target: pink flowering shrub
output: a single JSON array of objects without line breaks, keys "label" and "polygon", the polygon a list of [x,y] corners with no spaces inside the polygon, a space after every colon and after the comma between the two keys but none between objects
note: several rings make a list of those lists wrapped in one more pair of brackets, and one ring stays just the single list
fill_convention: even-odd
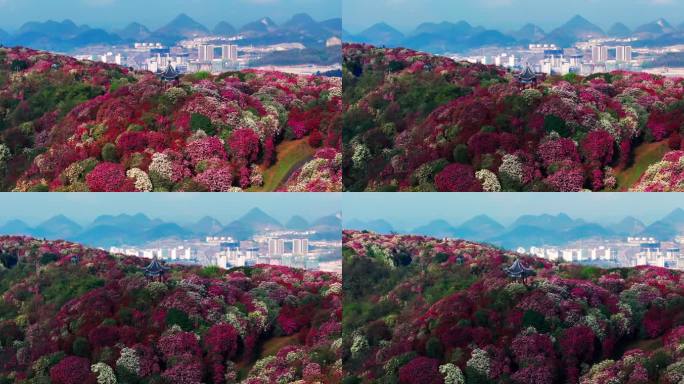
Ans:
[{"label": "pink flowering shrub", "polygon": [[450,164],[435,177],[435,185],[438,191],[443,192],[476,192],[481,191],[481,186],[475,177],[473,169],[470,166],[461,164]]},{"label": "pink flowering shrub", "polygon": [[402,384],[439,384],[444,382],[439,371],[439,361],[435,359],[431,359],[423,357],[417,357],[399,369],[399,382]]},{"label": "pink flowering shrub", "polygon": [[130,192],[135,190],[132,180],[129,180],[126,176],[125,170],[121,165],[113,163],[99,163],[86,177],[86,182],[91,192]]},{"label": "pink flowering shrub", "polygon": [[90,370],[90,362],[85,358],[73,356],[67,356],[50,369],[50,379],[53,384],[72,384],[76,383],[93,384],[95,383],[95,379]]}]

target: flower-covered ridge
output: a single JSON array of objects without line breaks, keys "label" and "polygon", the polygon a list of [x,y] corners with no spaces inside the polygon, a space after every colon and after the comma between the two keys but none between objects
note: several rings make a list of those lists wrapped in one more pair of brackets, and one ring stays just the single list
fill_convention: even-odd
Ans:
[{"label": "flower-covered ridge", "polygon": [[[182,76],[179,81],[166,82],[145,71],[134,72],[122,67],[100,63],[78,61],[72,58],[23,48],[0,48],[0,187],[5,190],[32,191],[182,191],[300,190],[309,187],[316,190],[341,191],[341,165],[333,162],[322,164],[316,152],[322,150],[338,153],[341,145],[340,116],[342,105],[340,79],[317,76],[300,76],[271,71],[244,70],[215,76],[202,72]],[[305,174],[300,180],[292,177],[294,173]]]},{"label": "flower-covered ridge", "polygon": [[[343,120],[345,188],[354,191],[560,191],[649,189],[636,184],[645,169],[671,150],[679,150],[682,146],[681,122],[684,118],[684,80],[649,74],[619,71],[582,77],[574,74],[561,77],[540,75],[537,84],[524,84],[516,80],[516,74],[499,67],[462,62],[401,48],[378,48],[367,45],[347,44],[343,47],[344,64],[343,69],[344,109]],[[650,189],[684,190],[683,184],[669,179],[670,171],[659,172],[664,180],[653,185]]]},{"label": "flower-covered ridge", "polygon": [[25,237],[0,237],[0,383],[176,383],[180,384],[225,383],[336,383],[341,381],[341,278],[333,274],[262,265],[225,271],[214,267],[193,267],[171,266],[167,278],[147,279],[142,273],[149,260],[113,254],[63,241],[43,241]]},{"label": "flower-covered ridge", "polygon": [[[349,382],[363,383],[388,382],[404,384],[505,383],[525,384],[580,383],[584,384],[679,383],[684,376],[683,364],[684,358],[684,279],[681,272],[653,267],[626,268],[605,270],[596,267],[555,263],[467,241],[404,235],[383,235],[367,232],[345,231],[343,235],[345,320],[343,324],[345,373]],[[506,271],[516,260],[534,271],[534,276],[521,281]]]}]

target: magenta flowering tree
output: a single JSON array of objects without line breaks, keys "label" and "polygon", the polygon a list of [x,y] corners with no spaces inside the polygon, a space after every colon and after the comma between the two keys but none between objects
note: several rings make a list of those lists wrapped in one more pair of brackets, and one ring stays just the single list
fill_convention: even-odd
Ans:
[{"label": "magenta flowering tree", "polygon": [[476,192],[481,191],[481,187],[478,181],[475,177],[474,172],[472,167],[464,164],[450,164],[435,177],[435,185],[438,191],[443,192]]},{"label": "magenta flowering tree", "polygon": [[121,165],[113,163],[99,163],[86,177],[86,182],[91,192],[129,192],[136,191],[132,180],[129,180],[126,176],[125,170]]},{"label": "magenta flowering tree", "polygon": [[209,329],[204,339],[205,348],[212,354],[218,355],[225,359],[230,359],[235,356],[237,352],[239,335],[236,329],[231,324],[216,324]]},{"label": "magenta flowering tree", "polygon": [[426,357],[417,357],[399,369],[399,382],[402,384],[439,384],[443,383],[443,378],[439,371],[439,361],[435,359],[431,359]]},{"label": "magenta flowering tree", "polygon": [[232,170],[228,166],[221,168],[211,168],[196,176],[195,176],[194,180],[205,187],[211,192],[228,192],[232,186],[233,178]]},{"label": "magenta flowering tree", "polygon": [[592,164],[594,164],[598,167],[602,167],[608,164],[612,161],[614,152],[614,141],[612,136],[608,132],[599,130],[588,133],[584,140],[582,142],[582,150],[586,159]]},{"label": "magenta flowering tree", "polygon": [[69,356],[63,359],[50,369],[50,379],[53,384],[72,384],[76,383],[91,384],[95,384],[95,379],[91,372],[89,360],[81,357]]},{"label": "magenta flowering tree", "polygon": [[207,137],[207,138],[195,140],[188,144],[186,148],[186,153],[194,165],[203,160],[208,160],[214,158],[225,160],[226,158],[226,154],[224,146],[220,139],[216,137]]},{"label": "magenta flowering tree", "polygon": [[248,128],[235,130],[230,137],[228,144],[232,153],[238,158],[250,162],[256,161],[260,148],[260,143],[259,138],[255,132]]}]

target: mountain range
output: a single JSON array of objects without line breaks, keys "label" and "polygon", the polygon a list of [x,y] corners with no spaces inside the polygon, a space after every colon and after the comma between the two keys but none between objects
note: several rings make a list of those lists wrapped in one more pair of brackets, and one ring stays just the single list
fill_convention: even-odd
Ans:
[{"label": "mountain range", "polygon": [[258,208],[253,208],[249,212],[225,225],[215,218],[207,216],[194,223],[183,225],[158,219],[152,219],[141,213],[133,215],[124,214],[116,215],[100,215],[88,224],[83,226],[63,215],[57,215],[35,226],[31,226],[21,220],[10,220],[0,226],[0,235],[23,235],[51,239],[62,239],[77,242],[91,246],[106,247],[122,245],[140,245],[153,241],[172,238],[189,239],[220,235],[233,237],[239,240],[250,239],[254,234],[267,230],[313,230],[317,233],[310,239],[338,239],[341,235],[341,221],[338,215],[324,216],[310,223],[300,216],[294,216],[285,225]]},{"label": "mountain range", "polygon": [[541,215],[523,215],[506,227],[487,215],[479,215],[459,225],[454,225],[443,219],[437,219],[409,230],[396,229],[388,222],[384,220],[363,221],[354,219],[345,223],[343,228],[354,230],[366,230],[378,233],[397,233],[414,234],[442,238],[459,238],[474,241],[485,242],[511,249],[519,246],[562,245],[581,240],[596,238],[620,238],[628,236],[651,236],[661,240],[672,240],[677,236],[684,233],[684,209],[678,208],[662,218],[648,225],[636,218],[629,216],[616,223],[605,225],[589,222],[582,219],[575,219],[564,213],[556,215],[545,214]]},{"label": "mountain range", "polygon": [[328,38],[341,36],[342,23],[340,18],[321,21],[316,21],[309,14],[299,13],[281,25],[266,17],[246,24],[239,29],[224,20],[211,29],[182,13],[159,29],[151,30],[144,25],[134,22],[122,29],[109,31],[84,25],[78,25],[70,20],[59,21],[50,20],[43,22],[30,21],[24,24],[18,30],[11,34],[0,29],[0,44],[8,46],[22,46],[53,51],[70,51],[90,45],[102,44],[106,45],[129,44],[137,41],[160,42],[166,45],[172,45],[184,39],[203,36],[218,36],[229,37],[238,35],[242,37],[241,44],[256,45],[299,42],[309,48],[324,48]]},{"label": "mountain range", "polygon": [[467,21],[432,23],[422,23],[414,30],[406,34],[384,22],[378,23],[356,34],[343,31],[343,39],[348,42],[366,43],[378,46],[398,46],[435,53],[454,52],[461,52],[486,46],[518,46],[533,43],[553,43],[562,47],[571,47],[575,42],[595,38],[602,38],[606,37],[621,38],[633,37],[639,40],[631,43],[636,46],[661,46],[684,42],[684,24],[675,27],[663,18],[644,24],[632,30],[624,24],[618,22],[607,30],[603,29],[580,15],[576,15],[564,24],[547,32],[537,25],[529,23],[515,31],[502,31],[471,25]]}]

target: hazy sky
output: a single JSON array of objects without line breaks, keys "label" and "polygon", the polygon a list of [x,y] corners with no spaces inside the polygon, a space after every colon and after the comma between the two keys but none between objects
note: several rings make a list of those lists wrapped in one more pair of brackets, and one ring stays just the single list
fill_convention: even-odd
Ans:
[{"label": "hazy sky", "polygon": [[607,28],[616,22],[623,22],[632,28],[662,17],[677,25],[684,21],[684,0],[372,0],[343,0],[343,21],[345,29],[354,33],[380,21],[384,21],[404,31],[409,31],[424,21],[453,21],[466,20],[473,24],[504,30],[517,28],[531,21],[547,30],[557,27],[576,14],[580,14],[603,28]]},{"label": "hazy sky", "polygon": [[343,217],[345,224],[353,219],[368,221],[378,219],[385,219],[398,229],[412,229],[436,219],[442,219],[456,225],[480,214],[486,214],[506,225],[523,214],[552,214],[565,213],[573,217],[604,224],[616,222],[627,216],[633,216],[649,224],[654,221],[661,218],[676,208],[684,208],[684,193],[485,193],[431,193],[429,197],[423,193],[345,193],[343,197]]},{"label": "hazy sky", "polygon": [[265,16],[270,17],[278,23],[290,18],[295,13],[306,12],[318,20],[341,17],[341,0],[0,0],[0,29],[15,30],[27,21],[63,20],[68,18],[79,24],[88,24],[92,27],[117,28],[122,27],[133,21],[139,22],[153,29],[160,27],[181,13],[185,13],[212,29],[219,21],[227,21],[237,27]]},{"label": "hazy sky", "polygon": [[58,214],[62,214],[82,224],[88,223],[96,217],[103,214],[117,215],[123,213],[132,214],[143,213],[152,218],[158,218],[179,223],[190,223],[208,215],[213,217],[225,224],[242,215],[256,206],[281,221],[286,221],[294,215],[299,215],[309,220],[340,212],[341,193],[146,193],[0,193],[0,225],[11,219],[21,219],[32,225],[36,224]]}]

